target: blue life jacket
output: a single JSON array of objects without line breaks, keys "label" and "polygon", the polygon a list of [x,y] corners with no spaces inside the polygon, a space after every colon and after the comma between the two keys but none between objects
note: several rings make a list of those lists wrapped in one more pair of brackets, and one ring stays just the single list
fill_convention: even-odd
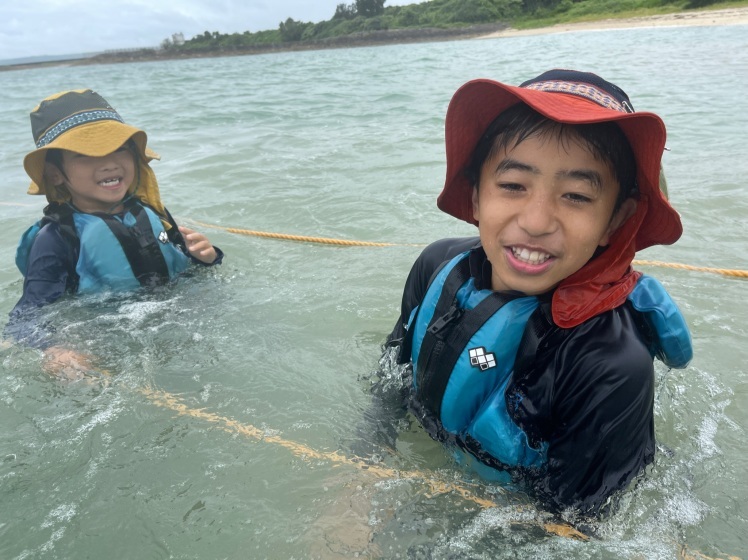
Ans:
[{"label": "blue life jacket", "polygon": [[[469,272],[468,251],[457,256],[446,264],[433,279],[420,305],[411,314],[403,349],[411,355],[416,406],[414,411],[425,426],[453,440],[457,445],[474,453],[476,448],[489,455],[490,460],[477,456],[480,462],[511,469],[515,467],[536,468],[545,464],[547,444],[541,442],[531,446],[527,435],[512,419],[507,411],[505,392],[513,374],[517,352],[531,318],[541,303],[535,296],[513,297],[486,289],[478,290]],[[649,353],[671,367],[685,367],[692,357],[691,338],[684,318],[662,285],[653,278],[643,275],[628,298],[649,326],[652,342]],[[473,461],[478,470],[485,474],[486,466]]]},{"label": "blue life jacket", "polygon": [[66,205],[53,204],[45,209],[45,217],[31,227],[22,235],[16,254],[16,264],[25,277],[31,248],[39,231],[49,222],[57,222],[64,238],[76,249],[77,257],[74,274],[78,277],[73,291],[80,293],[91,293],[109,290],[120,291],[132,290],[139,287],[163,284],[173,279],[188,267],[190,259],[177,244],[181,238],[175,223],[168,234],[158,215],[150,208],[131,198],[121,215],[79,212]]}]

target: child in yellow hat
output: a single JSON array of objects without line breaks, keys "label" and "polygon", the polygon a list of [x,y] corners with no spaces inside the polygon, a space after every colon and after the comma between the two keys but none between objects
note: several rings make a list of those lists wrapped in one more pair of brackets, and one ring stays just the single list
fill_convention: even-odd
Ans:
[{"label": "child in yellow hat", "polygon": [[[49,336],[26,319],[29,311],[53,302],[64,295],[129,290],[171,282],[192,263],[209,266],[221,263],[224,254],[202,234],[177,224],[161,202],[157,181],[149,162],[158,156],[147,148],[146,132],[127,124],[106,100],[92,90],[75,90],[58,93],[43,100],[31,113],[31,126],[36,148],[24,158],[24,167],[32,181],[28,193],[34,195],[45,195],[49,203],[42,219],[23,234],[16,255],[16,262],[24,277],[23,295],[11,313],[11,320],[5,331],[17,339],[47,349],[48,356],[68,355],[51,346]],[[71,362],[85,361],[78,355]]]}]

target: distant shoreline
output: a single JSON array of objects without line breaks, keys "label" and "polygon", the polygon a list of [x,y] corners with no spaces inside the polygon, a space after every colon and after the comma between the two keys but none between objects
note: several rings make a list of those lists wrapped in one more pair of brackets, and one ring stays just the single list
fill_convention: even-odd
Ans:
[{"label": "distant shoreline", "polygon": [[180,51],[173,52],[148,49],[100,54],[87,58],[26,63],[0,66],[0,72],[33,68],[173,60],[196,58],[218,57],[343,48],[437,41],[476,39],[484,39],[617,29],[662,27],[748,25],[748,7],[739,7],[714,10],[686,11],[649,16],[605,19],[590,21],[557,24],[552,26],[524,29],[515,29],[501,23],[451,29],[401,29],[341,37],[317,43],[295,43],[259,46],[233,50]]},{"label": "distant shoreline", "polygon": [[481,37],[508,28],[508,24],[500,22],[463,27],[443,29],[439,28],[409,28],[374,31],[337,37],[311,42],[295,42],[268,44],[260,44],[235,48],[213,48],[202,50],[162,50],[153,48],[131,49],[103,53],[88,57],[63,60],[32,62],[0,66],[0,71],[61,66],[75,66],[118,63],[158,61],[249,55],[359,47],[469,39]]},{"label": "distant shoreline", "polygon": [[748,7],[700,11],[688,11],[649,16],[614,19],[607,19],[584,22],[564,23],[546,27],[526,29],[519,29],[509,28],[484,35],[480,39],[504,37],[511,37],[599,30],[657,27],[748,25]]}]

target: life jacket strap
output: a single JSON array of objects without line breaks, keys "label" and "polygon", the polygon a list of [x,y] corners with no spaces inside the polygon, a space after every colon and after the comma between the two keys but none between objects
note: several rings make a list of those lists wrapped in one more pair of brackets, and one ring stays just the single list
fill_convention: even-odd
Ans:
[{"label": "life jacket strap", "polygon": [[39,223],[40,228],[49,223],[56,223],[60,230],[62,236],[67,240],[72,250],[73,257],[72,261],[73,265],[68,272],[68,276],[66,284],[66,290],[70,293],[75,293],[79,287],[80,278],[75,268],[80,252],[80,242],[75,225],[73,215],[73,210],[66,204],[61,204],[56,202],[52,202],[44,208],[43,212],[44,216]]},{"label": "life jacket strap", "polygon": [[168,267],[158,241],[153,232],[149,217],[142,205],[135,203],[127,204],[127,208],[135,218],[135,224],[129,227],[117,218],[109,214],[96,212],[96,216],[102,219],[117,239],[121,246],[129,263],[134,275],[142,286],[146,287],[166,284],[170,278]]},{"label": "life jacket strap", "polygon": [[503,306],[514,298],[498,292],[492,292],[472,309],[461,309],[457,299],[458,290],[470,279],[469,258],[462,258],[448,274],[435,309],[433,317],[426,331],[420,350],[416,367],[416,396],[425,410],[436,418],[440,418],[442,402],[450,376],[459,358],[474,335]]}]

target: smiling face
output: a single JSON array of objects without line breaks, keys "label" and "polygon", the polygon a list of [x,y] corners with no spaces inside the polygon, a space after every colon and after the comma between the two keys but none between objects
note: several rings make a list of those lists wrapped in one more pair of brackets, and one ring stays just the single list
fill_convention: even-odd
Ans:
[{"label": "smiling face", "polygon": [[481,243],[492,266],[492,289],[497,291],[514,290],[530,295],[537,295],[548,291],[585,265],[599,247],[607,245],[611,235],[636,209],[636,201],[627,199],[614,214],[619,186],[610,164],[596,157],[576,133],[567,128],[561,132],[541,129],[519,143],[511,142],[486,159],[481,169],[478,186],[473,192],[473,216],[478,221]]},{"label": "smiling face", "polygon": [[135,178],[135,159],[133,153],[125,146],[105,156],[93,157],[62,149],[61,169],[53,164],[47,163],[46,178],[55,185],[64,185],[70,192],[73,204],[83,212],[114,212],[121,209],[118,205],[123,199]]}]

